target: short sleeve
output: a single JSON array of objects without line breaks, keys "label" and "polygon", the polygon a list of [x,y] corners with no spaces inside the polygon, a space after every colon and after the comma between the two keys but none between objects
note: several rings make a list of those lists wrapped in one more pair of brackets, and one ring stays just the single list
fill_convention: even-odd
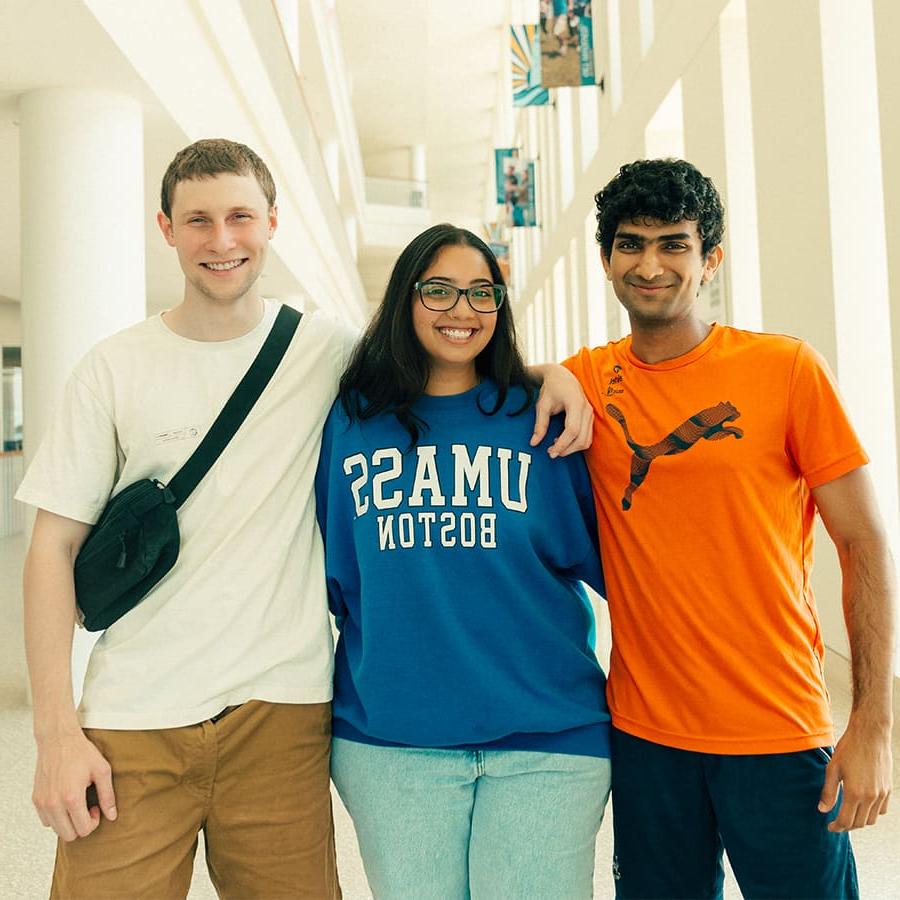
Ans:
[{"label": "short sleeve", "polygon": [[334,403],[325,424],[315,482],[316,513],[325,551],[326,584],[330,611],[335,616],[336,624],[340,630],[346,612],[340,575],[345,570],[347,557],[352,546],[348,525],[342,513],[343,509],[340,499],[343,495],[335,481],[338,477],[334,462],[336,432],[346,427],[346,421],[339,397]]},{"label": "short sleeve", "polygon": [[787,421],[787,450],[810,489],[814,488],[833,480],[867,463],[868,459],[851,424],[840,397],[836,382],[824,359],[809,344],[801,343],[796,356],[791,376]]},{"label": "short sleeve", "polygon": [[592,587],[596,592],[605,597],[606,589],[601,560],[596,511],[589,473],[582,453],[577,453],[565,458],[569,471],[577,503],[579,528],[583,527],[585,553],[581,561],[572,567],[572,574]]},{"label": "short sleeve", "polygon": [[597,413],[602,415],[603,405],[602,392],[598,389],[594,353],[589,347],[583,347],[575,354],[562,361],[561,365],[573,373],[578,380],[588,401]]},{"label": "short sleeve", "polygon": [[585,371],[590,362],[590,350],[586,347],[582,347],[578,352],[563,360],[560,364],[569,370],[578,378],[580,382],[584,382]]},{"label": "short sleeve", "polygon": [[79,376],[77,369],[67,382],[60,406],[16,494],[18,501],[88,524],[96,523],[108,500],[117,476],[118,458],[116,429],[108,411],[97,396]]}]

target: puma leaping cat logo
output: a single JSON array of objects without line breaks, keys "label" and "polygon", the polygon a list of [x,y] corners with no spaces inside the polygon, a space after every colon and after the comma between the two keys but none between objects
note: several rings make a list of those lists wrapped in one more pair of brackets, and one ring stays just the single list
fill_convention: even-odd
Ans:
[{"label": "puma leaping cat logo", "polygon": [[707,408],[691,416],[663,439],[653,445],[640,445],[632,439],[624,414],[614,405],[607,403],[606,410],[622,427],[626,441],[634,454],[631,461],[630,483],[627,487],[622,502],[623,510],[629,510],[632,504],[632,496],[645,479],[653,460],[660,456],[679,454],[689,449],[699,440],[721,440],[730,435],[738,439],[743,438],[743,430],[727,424],[742,415],[728,400]]}]

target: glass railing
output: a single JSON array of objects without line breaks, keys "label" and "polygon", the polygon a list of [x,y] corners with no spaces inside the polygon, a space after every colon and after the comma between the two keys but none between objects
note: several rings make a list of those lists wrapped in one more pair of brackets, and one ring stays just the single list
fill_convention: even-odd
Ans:
[{"label": "glass railing", "polygon": [[373,204],[422,209],[427,208],[427,183],[420,181],[403,179],[372,177],[366,177],[365,182],[366,199],[368,203]]}]

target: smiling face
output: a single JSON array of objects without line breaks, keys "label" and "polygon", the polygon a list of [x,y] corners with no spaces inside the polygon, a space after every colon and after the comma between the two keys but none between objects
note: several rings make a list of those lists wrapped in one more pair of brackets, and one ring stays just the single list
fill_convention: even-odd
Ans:
[{"label": "smiling face", "polygon": [[209,302],[234,304],[247,299],[256,301],[258,294],[256,282],[263,270],[269,242],[277,226],[277,209],[269,205],[254,175],[220,174],[212,177],[180,181],[175,188],[170,219],[162,211],[158,215],[158,223],[168,244],[175,248],[186,279],[185,302]]},{"label": "smiling face", "polygon": [[[431,368],[427,390],[428,394],[443,393],[460,393],[476,385],[478,381],[475,359],[490,342],[496,327],[497,313],[476,313],[462,295],[453,309],[443,312],[430,311],[421,302],[417,292],[412,297],[412,319],[415,335],[429,359]],[[441,249],[418,280],[422,282],[440,282],[460,288],[494,283],[487,262],[478,249],[465,245],[447,245]]]},{"label": "smiling face", "polygon": [[604,268],[618,298],[628,313],[634,331],[693,322],[696,317],[694,305],[702,283],[712,279],[722,258],[721,246],[714,247],[706,257],[702,252],[702,241],[695,221],[687,220],[672,223],[640,218],[635,220],[620,222],[616,230],[610,258],[602,257]]}]

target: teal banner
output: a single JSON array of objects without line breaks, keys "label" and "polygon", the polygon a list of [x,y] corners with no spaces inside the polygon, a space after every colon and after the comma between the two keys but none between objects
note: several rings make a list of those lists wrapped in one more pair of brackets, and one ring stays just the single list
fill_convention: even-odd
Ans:
[{"label": "teal banner", "polygon": [[576,87],[595,84],[594,50],[593,45],[593,25],[590,2],[573,2],[569,0],[553,0],[542,4],[539,39],[541,83],[544,88],[565,87]]},{"label": "teal banner", "polygon": [[541,56],[537,33],[538,25],[511,25],[510,43],[512,67],[513,106],[520,107],[535,105],[545,105],[549,103],[549,92],[542,87],[541,76]]}]

